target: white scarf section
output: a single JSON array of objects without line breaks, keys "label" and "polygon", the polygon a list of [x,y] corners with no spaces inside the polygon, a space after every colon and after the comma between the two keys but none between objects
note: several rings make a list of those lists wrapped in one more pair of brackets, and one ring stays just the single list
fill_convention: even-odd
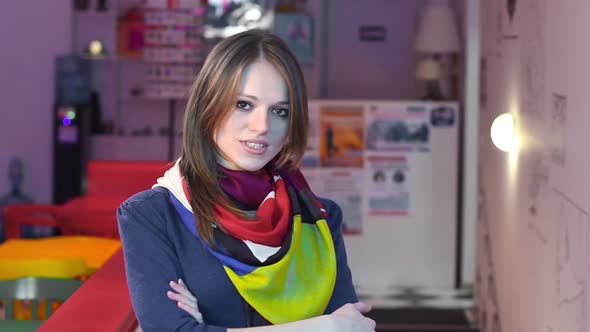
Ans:
[{"label": "white scarf section", "polygon": [[[191,206],[184,192],[182,184],[182,176],[179,167],[180,157],[175,163],[173,167],[166,171],[164,175],[157,179],[157,183],[152,186],[152,189],[158,187],[163,187],[170,191],[181,203],[184,207],[192,213],[193,211]],[[265,262],[268,258],[276,253],[282,247],[273,247],[260,244],[247,240],[242,240],[249,248],[255,257],[261,262]]]}]

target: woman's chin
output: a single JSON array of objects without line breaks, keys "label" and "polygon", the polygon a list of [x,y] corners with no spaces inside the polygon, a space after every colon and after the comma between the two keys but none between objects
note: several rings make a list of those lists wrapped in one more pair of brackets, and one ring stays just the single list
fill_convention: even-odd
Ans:
[{"label": "woman's chin", "polygon": [[266,164],[261,164],[255,163],[257,164],[248,164],[240,165],[240,169],[246,171],[252,172],[256,172],[262,169]]}]

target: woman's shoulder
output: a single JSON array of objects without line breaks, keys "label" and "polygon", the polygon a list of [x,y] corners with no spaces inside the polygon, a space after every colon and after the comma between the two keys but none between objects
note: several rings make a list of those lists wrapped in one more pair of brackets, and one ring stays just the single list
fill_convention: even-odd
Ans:
[{"label": "woman's shoulder", "polygon": [[147,190],[137,193],[130,197],[121,204],[117,213],[120,225],[121,224],[127,221],[140,220],[147,222],[155,222],[158,220],[162,221],[165,220],[165,212],[170,204],[167,188],[158,187]]},{"label": "woman's shoulder", "polygon": [[168,192],[166,188],[160,187],[155,187],[155,188],[142,191],[135,194],[130,197],[121,204],[121,207],[132,207],[137,208],[142,207],[148,207],[150,206],[167,204],[168,200]]}]

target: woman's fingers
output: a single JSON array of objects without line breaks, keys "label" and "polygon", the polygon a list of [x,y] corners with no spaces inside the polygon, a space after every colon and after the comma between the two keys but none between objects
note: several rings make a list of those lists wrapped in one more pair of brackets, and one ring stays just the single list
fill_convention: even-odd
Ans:
[{"label": "woman's fingers", "polygon": [[188,313],[199,323],[203,323],[203,317],[201,313],[197,310],[196,309],[189,306],[188,306],[182,302],[178,302],[177,304],[179,308],[180,308]]},{"label": "woman's fingers", "polygon": [[344,317],[348,320],[356,321],[356,324],[359,324],[364,327],[363,330],[374,331],[377,323],[374,320],[363,315],[371,310],[371,306],[363,302],[358,302],[354,303],[348,303],[344,305],[331,314]]},{"label": "woman's fingers", "polygon": [[167,296],[172,300],[177,301],[177,306],[185,311],[195,318],[196,322],[203,323],[203,317],[201,313],[200,313],[196,304],[185,297],[179,294],[175,293],[171,291],[167,291]]},{"label": "woman's fingers", "polygon": [[184,282],[180,283],[181,279],[180,278],[178,283],[174,281],[170,281],[170,287],[178,293],[184,296],[189,299],[193,302],[198,303],[198,302],[196,298],[188,289],[184,284]]},{"label": "woman's fingers", "polygon": [[370,330],[375,330],[376,328],[376,321],[370,318],[366,318],[368,326]]},{"label": "woman's fingers", "polygon": [[168,291],[167,294],[168,298],[177,302],[186,304],[187,306],[192,308],[196,310],[198,310],[197,304],[189,299],[188,299],[180,294],[175,293],[171,291]]},{"label": "woman's fingers", "polygon": [[357,303],[353,303],[354,308],[360,312],[362,313],[366,313],[370,311],[372,309],[371,305],[368,304],[363,302],[355,302]]},{"label": "woman's fingers", "polygon": [[[368,313],[372,308],[371,305],[368,304],[364,302],[360,302],[353,303],[354,308],[359,312],[359,313],[364,314]],[[376,322],[372,319],[365,316],[363,316],[365,322],[370,330],[374,330],[376,327]]]},{"label": "woman's fingers", "polygon": [[198,301],[196,297],[189,291],[182,279],[178,279],[178,281],[170,281],[169,286],[176,292],[168,291],[167,294],[168,298],[177,302],[177,306],[188,313],[199,323],[203,323],[203,317],[201,313],[198,308]]}]

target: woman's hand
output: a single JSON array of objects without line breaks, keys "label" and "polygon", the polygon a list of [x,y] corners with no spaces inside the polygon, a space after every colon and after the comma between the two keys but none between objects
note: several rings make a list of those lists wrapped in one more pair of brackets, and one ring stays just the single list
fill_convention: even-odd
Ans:
[{"label": "woman's hand", "polygon": [[198,303],[197,299],[188,289],[182,280],[183,279],[178,279],[178,282],[170,281],[169,286],[176,292],[168,291],[167,294],[168,298],[177,302],[178,307],[190,314],[199,323],[203,323],[203,317],[198,308]]},{"label": "woman's hand", "polygon": [[329,315],[334,325],[334,331],[366,332],[375,331],[376,326],[376,322],[373,320],[364,316],[363,314],[367,313],[371,310],[371,306],[362,302],[358,302],[354,303],[347,303]]}]

